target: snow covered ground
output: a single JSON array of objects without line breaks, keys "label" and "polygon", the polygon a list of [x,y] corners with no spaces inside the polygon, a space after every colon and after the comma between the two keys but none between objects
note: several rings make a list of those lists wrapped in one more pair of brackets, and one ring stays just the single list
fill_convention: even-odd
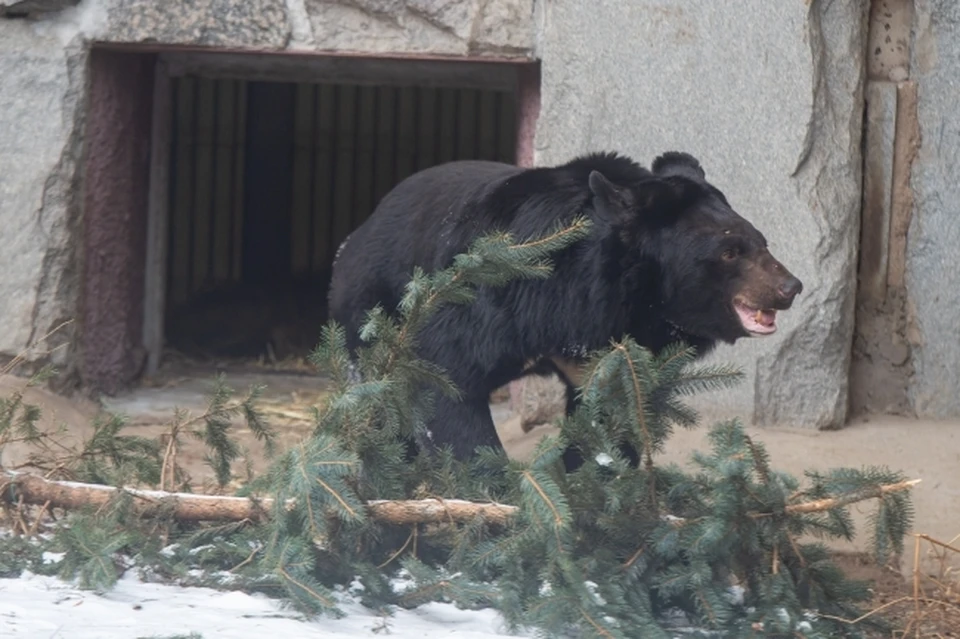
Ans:
[{"label": "snow covered ground", "polygon": [[392,617],[383,617],[344,595],[342,609],[348,615],[341,619],[322,618],[306,621],[264,595],[227,592],[195,587],[183,587],[141,582],[133,570],[119,581],[114,589],[102,595],[82,590],[56,578],[26,573],[17,579],[0,579],[0,637],[14,639],[140,639],[194,635],[206,639],[240,639],[320,637],[326,638],[357,637],[488,639],[510,637],[501,616],[494,610],[463,611],[451,604],[431,603],[411,611],[399,609]]}]

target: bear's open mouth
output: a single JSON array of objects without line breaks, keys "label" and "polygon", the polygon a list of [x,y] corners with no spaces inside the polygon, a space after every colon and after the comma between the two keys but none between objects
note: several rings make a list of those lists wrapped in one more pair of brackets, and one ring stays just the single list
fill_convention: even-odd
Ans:
[{"label": "bear's open mouth", "polygon": [[761,309],[755,308],[745,302],[741,299],[735,299],[733,305],[737,315],[744,329],[752,335],[767,335],[772,334],[777,330],[776,321],[776,315],[777,311],[774,309]]}]

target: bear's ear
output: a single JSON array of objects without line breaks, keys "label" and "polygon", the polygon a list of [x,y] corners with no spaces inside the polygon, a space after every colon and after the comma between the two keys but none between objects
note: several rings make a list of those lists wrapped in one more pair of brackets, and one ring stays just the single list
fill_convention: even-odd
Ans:
[{"label": "bear's ear", "polygon": [[697,180],[705,180],[705,173],[698,160],[688,153],[673,151],[669,151],[664,153],[655,159],[652,165],[652,172],[659,176],[680,175],[690,177]]},{"label": "bear's ear", "polygon": [[628,215],[630,206],[627,190],[618,186],[609,180],[600,171],[594,170],[589,175],[588,181],[589,187],[596,201],[595,210],[610,222],[615,222],[621,220]]},{"label": "bear's ear", "polygon": [[695,195],[696,187],[686,178],[670,174],[645,181],[637,193],[638,207],[640,211],[639,219],[646,227],[657,227],[672,224],[687,209]]}]

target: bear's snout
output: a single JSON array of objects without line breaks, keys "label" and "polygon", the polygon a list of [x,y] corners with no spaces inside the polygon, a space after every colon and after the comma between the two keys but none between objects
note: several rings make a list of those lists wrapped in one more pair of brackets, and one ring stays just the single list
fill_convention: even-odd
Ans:
[{"label": "bear's snout", "polygon": [[778,295],[785,301],[791,301],[803,290],[803,284],[799,279],[791,275],[778,287],[777,291]]}]

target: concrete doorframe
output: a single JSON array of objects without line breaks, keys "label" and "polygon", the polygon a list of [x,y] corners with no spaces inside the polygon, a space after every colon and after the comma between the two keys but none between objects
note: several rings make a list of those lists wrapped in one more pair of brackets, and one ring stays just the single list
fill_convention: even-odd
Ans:
[{"label": "concrete doorframe", "polygon": [[[523,167],[534,165],[534,136],[540,109],[540,72],[539,61],[482,57],[393,56],[288,52],[254,52],[171,46],[96,45],[92,56],[90,109],[92,129],[86,160],[87,188],[85,199],[83,326],[81,376],[87,388],[110,395],[159,369],[163,347],[166,298],[171,144],[172,78],[190,73],[217,77],[299,82],[316,81],[398,85],[416,82],[434,86],[510,90],[517,96],[516,162]],[[145,156],[118,163],[116,151],[140,143],[146,137]],[[94,267],[107,252],[114,278]],[[130,68],[124,76],[118,69],[136,66],[143,82],[130,82]],[[124,84],[139,87],[133,100],[122,91]],[[114,102],[138,103],[138,108],[117,109]],[[133,123],[137,122],[135,139],[123,142]],[[98,193],[102,184],[111,184],[110,197]],[[98,149],[110,147],[114,151],[105,157]],[[103,322],[106,310],[117,321]],[[112,125],[96,114],[112,115]]]}]

